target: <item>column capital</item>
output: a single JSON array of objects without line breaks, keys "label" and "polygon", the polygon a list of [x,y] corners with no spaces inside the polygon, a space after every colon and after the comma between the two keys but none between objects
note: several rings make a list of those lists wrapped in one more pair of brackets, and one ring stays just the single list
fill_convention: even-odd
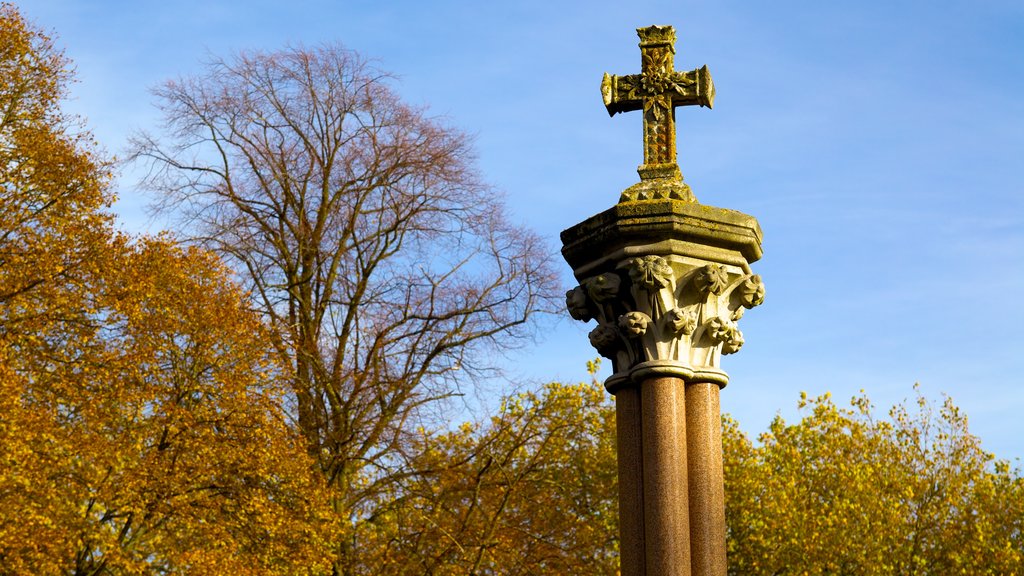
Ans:
[{"label": "column capital", "polygon": [[746,310],[762,304],[766,290],[760,276],[752,273],[749,263],[760,256],[760,228],[752,217],[733,211],[684,202],[662,201],[619,205],[562,233],[563,253],[572,266],[580,285],[566,292],[566,304],[572,318],[582,321],[597,320],[597,326],[589,334],[590,341],[600,354],[612,360],[614,372],[605,385],[612,392],[650,377],[673,376],[689,381],[712,382],[724,386],[729,378],[720,365],[721,355],[738,352],[745,340],[737,324]]}]

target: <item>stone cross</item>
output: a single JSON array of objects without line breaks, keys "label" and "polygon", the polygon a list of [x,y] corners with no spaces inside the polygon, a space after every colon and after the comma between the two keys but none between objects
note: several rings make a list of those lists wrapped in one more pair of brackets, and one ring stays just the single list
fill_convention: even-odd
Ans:
[{"label": "stone cross", "polygon": [[561,232],[562,252],[580,284],[566,293],[566,304],[573,319],[598,322],[588,336],[598,353],[612,360],[613,373],[604,384],[615,397],[619,488],[620,563],[622,576],[726,576],[723,470],[719,392],[730,380],[720,366],[722,356],[739,351],[745,341],[738,324],[745,311],[761,304],[766,293],[761,279],[749,266],[761,257],[761,231],[756,219],[740,212],[699,204],[683,181],[675,162],[674,106],[693,104],[711,107],[714,90],[706,67],[686,73],[674,72],[672,58],[675,33],[671,27],[654,26],[638,30],[644,59],[642,74],[620,77],[605,75],[601,87],[609,113],[639,109],[644,111],[645,164],[640,167],[641,182],[626,189],[615,206]]},{"label": "stone cross", "polygon": [[[651,26],[638,29],[642,59],[641,73],[623,76],[604,74],[601,87],[604,103],[610,115],[625,111],[643,110],[644,162],[638,169],[642,181],[655,180],[667,180],[679,182],[678,193],[680,197],[675,199],[694,201],[688,186],[682,185],[682,176],[677,163],[676,147],[675,108],[679,106],[695,105],[712,108],[715,91],[707,66],[687,72],[674,70],[675,32],[671,26]],[[648,199],[641,197],[626,200]]]}]

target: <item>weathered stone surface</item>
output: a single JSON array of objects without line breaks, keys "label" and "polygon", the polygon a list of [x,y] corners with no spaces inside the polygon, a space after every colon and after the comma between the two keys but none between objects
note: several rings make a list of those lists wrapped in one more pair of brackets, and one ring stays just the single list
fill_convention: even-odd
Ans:
[{"label": "weathered stone surface", "polygon": [[688,507],[690,522],[691,576],[724,576],[727,572],[725,549],[726,527],[724,504],[723,462],[719,394],[719,386],[710,382],[694,382],[686,386],[685,397],[687,426]]},{"label": "weathered stone surface", "polygon": [[605,74],[600,85],[604,103],[610,115],[635,110],[643,110],[644,163],[637,169],[642,181],[623,192],[619,202],[665,199],[696,202],[689,185],[685,184],[677,164],[674,107],[694,105],[712,108],[716,89],[706,66],[686,73],[674,70],[675,32],[671,26],[652,26],[637,29],[642,57],[641,73],[621,76]]},{"label": "weathered stone surface", "polygon": [[649,373],[726,384],[727,376],[720,368],[720,356],[738,351],[744,342],[737,324],[744,309],[759,305],[764,299],[764,286],[759,276],[751,273],[749,262],[761,257],[760,228],[751,216],[699,204],[663,200],[620,204],[563,232],[563,254],[581,283],[565,295],[571,316],[579,320],[597,319],[598,325],[590,332],[590,341],[601,354],[611,359],[615,373],[608,383],[609,390]]},{"label": "weathered stone surface", "polygon": [[619,443],[620,524],[623,575],[668,574],[726,576],[724,499],[718,390],[729,381],[721,366],[721,356],[739,351],[745,341],[738,325],[744,311],[762,304],[766,295],[763,281],[749,266],[761,256],[761,229],[753,217],[734,211],[681,201],[657,200],[621,203],[563,232],[563,253],[581,284],[566,293],[566,304],[573,319],[597,322],[589,337],[598,352],[612,360],[614,373],[604,384],[616,396]]},{"label": "weathered stone surface", "polygon": [[640,387],[642,423],[643,482],[645,559],[648,575],[689,575],[691,570],[689,537],[688,476],[686,435],[685,384],[683,380],[673,377],[650,378]]},{"label": "weathered stone surface", "polygon": [[667,200],[620,203],[565,230],[561,234],[563,256],[573,269],[576,276],[592,274],[595,268],[608,268],[608,263],[624,258],[649,254],[664,255],[672,254],[728,264],[749,270],[749,264],[761,258],[762,231],[755,218],[737,211],[701,204]]},{"label": "weathered stone surface", "polygon": [[640,391],[638,387],[620,389],[616,396],[617,465],[618,473],[620,541],[619,548],[621,571],[621,576],[646,576],[645,566],[644,501],[642,420]]}]

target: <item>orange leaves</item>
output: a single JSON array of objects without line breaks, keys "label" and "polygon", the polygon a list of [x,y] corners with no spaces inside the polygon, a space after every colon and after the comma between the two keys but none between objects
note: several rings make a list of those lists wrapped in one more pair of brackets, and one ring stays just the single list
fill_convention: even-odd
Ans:
[{"label": "orange leaves", "polygon": [[[286,427],[276,381],[261,377],[269,363],[260,324],[243,306],[238,289],[224,281],[225,271],[211,256],[195,249],[181,250],[161,241],[149,240],[132,249],[121,268],[111,276],[107,338],[117,346],[126,370],[105,380],[109,396],[131,400],[134,408],[125,414],[122,401],[111,404],[91,428],[104,431],[125,457],[114,467],[117,482],[108,481],[112,503],[144,517],[135,528],[123,520],[113,520],[135,558],[162,557],[164,561],[178,563],[177,555],[193,559],[199,549],[219,557],[222,553],[241,558],[249,573],[277,574],[300,556],[310,560],[305,566],[329,566],[332,515],[321,480],[299,446],[298,438]],[[154,541],[145,520],[162,528]]]},{"label": "orange leaves", "polygon": [[105,187],[106,165],[95,157],[86,132],[76,132],[74,121],[62,115],[58,105],[68,78],[65,59],[46,36],[25,22],[12,4],[1,4],[0,9],[0,208],[0,302],[3,306],[0,321],[8,332],[44,314],[52,320],[61,308],[81,299],[71,290],[82,281],[107,233],[109,217],[100,210],[111,201]]},{"label": "orange leaves", "polygon": [[[508,399],[494,419],[453,429],[429,429],[429,405],[453,392],[451,377],[476,372],[476,353],[508,341],[545,301],[549,279],[543,251],[529,233],[505,223],[466,159],[470,154],[461,136],[427,120],[380,86],[372,105],[408,119],[415,130],[365,125],[359,134],[295,134],[298,154],[274,158],[271,168],[210,182],[203,165],[165,176],[191,199],[213,201],[208,231],[249,277],[255,300],[248,301],[215,256],[162,238],[132,240],[111,231],[107,165],[57,105],[69,78],[64,57],[9,4],[1,4],[0,26],[0,573],[80,573],[315,574],[343,570],[353,574],[614,574],[617,567],[613,409],[599,384],[553,385]],[[1024,555],[1024,486],[1018,472],[984,454],[955,405],[899,407],[877,420],[866,397],[843,409],[824,397],[800,400],[808,415],[796,425],[778,419],[755,445],[727,417],[723,424],[731,570],[737,574],[1020,574]],[[366,70],[348,52],[327,50],[291,62],[312,75],[316,57],[360,75]],[[208,102],[206,124],[233,138],[232,124],[217,121],[218,102]],[[317,87],[351,89],[345,77],[308,78],[314,97]],[[236,158],[277,148],[236,138]],[[287,120],[324,103],[315,97],[284,113]],[[166,165],[170,159],[151,141],[140,153]],[[172,121],[188,127],[191,116],[167,102]],[[370,119],[359,106],[330,116]],[[280,87],[263,75],[261,87],[272,97]],[[171,85],[164,95],[189,97],[191,90]],[[266,173],[279,178],[262,190],[255,184]],[[348,146],[380,137],[387,147]],[[271,331],[247,307],[259,304]],[[265,116],[254,115],[249,127],[260,133]],[[298,416],[306,437],[288,424]]]},{"label": "orange leaves", "polygon": [[[116,571],[147,571],[157,566],[201,566],[214,561],[221,566],[238,565],[243,574],[274,574],[328,570],[335,521],[322,480],[285,421],[281,397],[270,366],[259,322],[243,306],[238,290],[224,279],[225,271],[211,256],[195,249],[183,250],[160,240],[143,240],[131,246],[119,238],[110,241],[106,264],[92,284],[94,312],[79,311],[81,321],[91,327],[75,341],[41,355],[8,358],[8,375],[14,378],[3,399],[13,407],[3,425],[5,475],[0,481],[1,524],[20,526],[18,533],[0,533],[0,558],[37,567],[63,562]],[[31,345],[21,343],[20,353],[33,352]],[[9,502],[2,495],[22,496]]]},{"label": "orange leaves", "polygon": [[0,572],[25,574],[190,572],[256,574],[329,573],[336,522],[322,479],[286,422],[278,378],[282,370],[268,354],[263,328],[215,258],[199,249],[180,249],[164,238],[131,240],[112,231],[105,207],[109,204],[105,168],[57,106],[67,75],[64,60],[46,37],[26,24],[11,4],[0,5],[0,303]]}]

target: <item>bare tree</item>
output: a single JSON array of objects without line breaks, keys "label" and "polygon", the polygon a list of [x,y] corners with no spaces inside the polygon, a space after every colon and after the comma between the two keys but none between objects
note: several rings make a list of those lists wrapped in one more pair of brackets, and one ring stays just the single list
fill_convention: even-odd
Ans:
[{"label": "bare tree", "polygon": [[388,78],[351,51],[332,46],[270,53],[248,53],[211,63],[203,75],[166,83],[156,90],[168,135],[163,142],[145,134],[135,137],[132,158],[149,162],[150,171],[144,185],[164,194],[159,208],[183,215],[183,234],[216,250],[232,263],[273,332],[273,347],[291,368],[298,425],[338,495],[337,512],[357,518],[366,492],[400,465],[396,450],[418,409],[455,391],[460,379],[486,369],[487,348],[504,347],[529,334],[530,322],[538,311],[549,308],[555,283],[547,249],[534,234],[506,220],[501,201],[476,174],[472,150],[465,135],[399,100],[388,85]]}]

